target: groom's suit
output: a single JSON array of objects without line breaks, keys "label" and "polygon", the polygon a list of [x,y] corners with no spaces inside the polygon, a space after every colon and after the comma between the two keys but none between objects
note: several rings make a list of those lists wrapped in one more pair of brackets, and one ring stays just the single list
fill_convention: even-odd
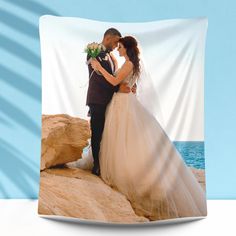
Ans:
[{"label": "groom's suit", "polygon": [[[111,85],[103,76],[96,73],[91,66],[89,63],[88,67],[90,80],[89,78],[89,85],[87,93],[87,98],[86,105],[88,105],[90,110],[89,112],[91,117],[90,121],[91,131],[91,143],[93,156],[94,160],[94,164],[93,173],[95,172],[99,174],[100,172],[99,158],[100,144],[104,127],[106,107],[111,100],[113,94],[119,90],[119,85],[115,86]],[[107,70],[111,74],[113,74],[115,69],[115,65],[111,57],[109,56],[108,51],[101,51],[99,55],[96,58],[101,64],[103,68]],[[87,60],[89,60],[89,55],[87,55]]]}]

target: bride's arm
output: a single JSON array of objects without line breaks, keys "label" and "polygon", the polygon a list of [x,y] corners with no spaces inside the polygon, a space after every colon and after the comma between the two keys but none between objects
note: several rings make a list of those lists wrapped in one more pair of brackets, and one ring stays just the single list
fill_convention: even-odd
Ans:
[{"label": "bride's arm", "polygon": [[99,70],[99,71],[104,77],[108,82],[114,86],[115,86],[121,83],[121,81],[125,79],[129,74],[131,71],[133,67],[133,66],[132,62],[128,61],[127,61],[123,64],[121,68],[118,72],[116,76],[114,76],[107,72],[96,59],[94,60],[92,60],[91,64],[94,70]]}]

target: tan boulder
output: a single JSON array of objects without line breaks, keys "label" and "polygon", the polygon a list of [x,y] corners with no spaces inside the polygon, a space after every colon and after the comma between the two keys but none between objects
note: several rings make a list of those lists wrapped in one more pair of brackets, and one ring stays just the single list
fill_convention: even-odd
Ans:
[{"label": "tan boulder", "polygon": [[136,215],[130,203],[123,194],[122,194],[104,183],[101,178],[94,175],[89,171],[73,168],[65,168],[61,169],[48,169],[41,172],[40,183],[40,188],[38,206],[38,213],[41,215],[56,215],[79,218],[80,219],[95,221],[110,223],[121,223],[148,222],[149,220],[144,217]]},{"label": "tan boulder", "polygon": [[88,121],[78,118],[73,117],[66,114],[58,114],[56,115],[42,115],[42,129],[41,152],[41,164],[40,169],[43,170],[50,167],[78,160],[81,156],[84,147],[88,146],[88,140],[90,137],[90,130]]}]

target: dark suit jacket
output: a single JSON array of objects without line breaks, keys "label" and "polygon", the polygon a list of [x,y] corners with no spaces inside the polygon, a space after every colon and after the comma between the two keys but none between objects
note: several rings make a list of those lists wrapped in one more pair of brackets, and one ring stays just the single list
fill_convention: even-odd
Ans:
[{"label": "dark suit jacket", "polygon": [[[114,93],[118,91],[119,89],[119,85],[115,86],[112,85],[108,82],[106,80],[103,76],[104,75],[100,75],[93,71],[91,64],[89,64],[88,67],[89,73],[89,77],[92,76],[89,80],[89,85],[87,93],[87,98],[86,105],[94,104],[98,104],[107,105],[110,101]],[[112,73],[112,69],[109,60],[104,60],[106,56],[106,52],[105,51],[101,51],[99,55],[96,58],[101,64],[105,70],[106,69],[111,75]],[[87,54],[87,61],[90,57],[89,54],[88,56]]]}]

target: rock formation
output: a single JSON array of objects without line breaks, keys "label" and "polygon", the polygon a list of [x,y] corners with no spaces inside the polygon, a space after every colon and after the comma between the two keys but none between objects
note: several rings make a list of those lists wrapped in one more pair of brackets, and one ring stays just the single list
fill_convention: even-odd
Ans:
[{"label": "rock formation", "polygon": [[[129,202],[126,197],[115,189],[105,184],[101,178],[92,174],[90,170],[83,170],[76,167],[76,161],[81,158],[82,151],[88,144],[88,140],[90,137],[90,130],[88,121],[79,118],[75,118],[65,114],[60,114],[56,115],[43,115],[42,120],[42,149],[41,164],[40,183],[38,207],[38,213],[41,215],[56,215],[68,217],[73,217],[86,220],[110,223],[124,223],[147,222],[152,220],[137,213],[132,207],[132,203]],[[205,191],[205,174],[204,170],[191,169],[198,181]]]},{"label": "rock formation", "polygon": [[40,169],[43,170],[50,167],[78,160],[81,156],[84,147],[88,144],[88,140],[90,137],[90,132],[89,125],[88,121],[79,118],[75,118],[65,114],[60,114],[56,115],[42,115],[42,131],[41,154],[41,165]]}]

